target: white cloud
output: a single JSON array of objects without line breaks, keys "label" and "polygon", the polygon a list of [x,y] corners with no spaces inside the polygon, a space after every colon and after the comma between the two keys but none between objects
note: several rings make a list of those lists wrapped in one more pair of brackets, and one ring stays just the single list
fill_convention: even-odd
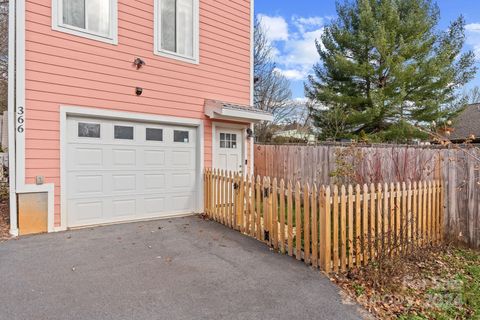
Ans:
[{"label": "white cloud", "polygon": [[315,41],[319,40],[324,31],[324,23],[332,18],[326,17],[312,16],[308,17],[294,16],[289,19],[279,16],[271,16],[259,14],[258,17],[264,26],[268,37],[274,47],[274,59],[278,65],[277,71],[282,73],[288,79],[294,81],[304,81],[311,72],[313,65],[318,62],[319,58],[316,46]]},{"label": "white cloud", "polygon": [[267,34],[267,36],[270,42],[281,41],[286,41],[289,39],[288,24],[284,18],[280,16],[273,16],[275,17],[260,14],[256,17],[259,19]]},{"label": "white cloud", "polygon": [[465,27],[467,31],[480,32],[480,23],[470,23],[472,24],[467,24]]},{"label": "white cloud", "polygon": [[[303,33],[300,38],[288,41],[285,45],[283,52],[285,53],[279,57],[279,63],[284,66],[285,70],[289,70],[288,74],[283,73],[289,78],[293,80],[304,80],[310,72],[313,65],[318,62],[319,58],[316,46],[315,41],[319,39],[323,33],[324,29],[320,28],[321,29]],[[294,69],[297,72],[293,72]]]},{"label": "white cloud", "polygon": [[291,69],[286,69],[276,68],[276,71],[280,73],[288,79],[291,80],[296,80],[300,81],[305,79],[304,71],[303,73],[301,70]]},{"label": "white cloud", "polygon": [[476,55],[476,59],[480,61],[480,23],[472,23],[466,25],[466,44],[470,46],[474,51]]},{"label": "white cloud", "polygon": [[325,19],[322,17],[305,17],[293,16],[292,19],[293,24],[296,26],[300,34],[302,34],[306,31],[311,29],[309,28],[314,28],[314,29],[324,25]]}]

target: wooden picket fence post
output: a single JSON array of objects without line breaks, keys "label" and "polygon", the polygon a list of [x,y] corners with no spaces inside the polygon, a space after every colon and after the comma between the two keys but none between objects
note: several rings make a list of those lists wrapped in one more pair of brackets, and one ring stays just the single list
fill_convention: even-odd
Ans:
[{"label": "wooden picket fence post", "polygon": [[348,270],[387,256],[404,255],[423,246],[440,243],[443,239],[444,189],[440,181],[425,181],[371,185],[321,186],[288,182],[268,177],[250,176],[214,169],[206,169],[204,176],[204,214],[211,219],[264,242],[275,250],[303,261],[328,273]]}]

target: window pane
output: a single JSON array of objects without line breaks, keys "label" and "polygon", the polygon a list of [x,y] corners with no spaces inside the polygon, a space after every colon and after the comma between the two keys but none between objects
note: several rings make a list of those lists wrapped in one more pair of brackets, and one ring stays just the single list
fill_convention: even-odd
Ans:
[{"label": "window pane", "polygon": [[147,128],[146,131],[146,140],[149,141],[163,141],[163,129]]},{"label": "window pane", "polygon": [[236,149],[237,147],[236,142],[234,141],[230,142],[233,144],[231,145],[233,149]]},{"label": "window pane", "polygon": [[175,11],[176,13],[175,4],[175,0],[160,0],[161,8],[160,18],[161,24],[160,28],[161,32],[161,48],[169,51],[176,52],[176,39],[175,35],[176,23]]},{"label": "window pane", "polygon": [[81,137],[100,138],[100,124],[88,123],[80,123],[79,121],[78,126],[78,136]]},{"label": "window pane", "polygon": [[87,0],[87,29],[90,31],[106,35],[110,35],[110,0]]},{"label": "window pane", "polygon": [[225,140],[225,133],[220,133],[220,140]]},{"label": "window pane", "polygon": [[177,0],[177,53],[188,56],[193,58],[193,0]]},{"label": "window pane", "polygon": [[236,134],[232,134],[231,136],[231,140],[236,142]]},{"label": "window pane", "polygon": [[220,141],[220,148],[225,148],[225,141]]},{"label": "window pane", "polygon": [[114,126],[114,138],[117,139],[122,139],[133,140],[133,127],[129,126]]},{"label": "window pane", "polygon": [[63,0],[63,24],[74,26],[80,28],[85,28],[85,0]]},{"label": "window pane", "polygon": [[189,132],[187,131],[174,130],[174,142],[181,142],[188,143],[189,141]]}]

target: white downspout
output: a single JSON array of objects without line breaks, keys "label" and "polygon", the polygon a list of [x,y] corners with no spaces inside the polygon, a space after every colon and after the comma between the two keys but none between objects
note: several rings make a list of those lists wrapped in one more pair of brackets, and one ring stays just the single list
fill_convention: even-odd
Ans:
[{"label": "white downspout", "polygon": [[11,0],[9,1],[8,44],[8,124],[8,141],[9,175],[9,193],[10,215],[10,233],[14,236],[18,236],[17,206],[16,185],[16,170],[15,121],[16,87],[15,83],[16,79],[15,75],[16,69],[16,48],[16,1]]}]

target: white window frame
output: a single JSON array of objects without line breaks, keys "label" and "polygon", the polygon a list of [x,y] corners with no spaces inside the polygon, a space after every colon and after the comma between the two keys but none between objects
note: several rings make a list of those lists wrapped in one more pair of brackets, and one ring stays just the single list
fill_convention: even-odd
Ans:
[{"label": "white window frame", "polygon": [[193,0],[193,57],[166,50],[161,48],[161,43],[160,39],[161,31],[161,9],[160,0],[154,0],[154,54],[161,56],[195,64],[199,64],[199,0]]},{"label": "white window frame", "polygon": [[118,44],[118,12],[117,14],[118,7],[117,0],[110,0],[110,34],[106,35],[99,33],[94,32],[84,29],[69,25],[63,23],[62,19],[63,15],[63,0],[52,0],[52,29],[56,31],[64,32],[70,34],[83,37],[94,40],[116,45]]}]

